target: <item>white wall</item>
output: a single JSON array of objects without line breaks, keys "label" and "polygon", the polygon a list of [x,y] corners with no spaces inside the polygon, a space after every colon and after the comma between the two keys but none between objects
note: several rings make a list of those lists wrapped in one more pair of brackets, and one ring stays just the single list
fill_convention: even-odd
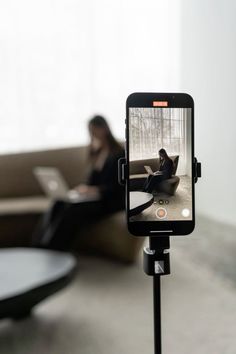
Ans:
[{"label": "white wall", "polygon": [[197,211],[214,219],[227,222],[236,225],[236,0],[182,0],[182,27],[181,71],[180,82],[181,90],[190,93],[195,99],[196,156],[202,161],[203,176],[196,188]]}]

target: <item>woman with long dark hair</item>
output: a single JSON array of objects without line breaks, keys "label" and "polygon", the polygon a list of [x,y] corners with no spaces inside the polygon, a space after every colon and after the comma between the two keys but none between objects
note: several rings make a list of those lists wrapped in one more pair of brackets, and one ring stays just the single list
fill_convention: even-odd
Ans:
[{"label": "woman with long dark hair", "polygon": [[173,162],[171,158],[168,155],[165,149],[161,148],[159,151],[160,165],[159,170],[154,173],[153,175],[149,175],[146,180],[143,187],[143,191],[150,193],[157,187],[159,183],[166,179],[167,179],[171,178],[173,171]]},{"label": "woman with long dark hair", "polygon": [[81,201],[75,202],[60,200],[55,201],[52,206],[44,216],[41,222],[33,236],[33,245],[36,246],[62,250],[69,248],[74,238],[75,234],[79,229],[100,219],[111,213],[124,209],[125,205],[124,187],[120,186],[117,179],[118,175],[118,159],[124,156],[124,150],[114,137],[107,122],[103,116],[96,115],[89,121],[88,126],[90,137],[90,141],[88,157],[88,162],[90,169],[86,184],[81,184],[75,187],[82,199]]}]

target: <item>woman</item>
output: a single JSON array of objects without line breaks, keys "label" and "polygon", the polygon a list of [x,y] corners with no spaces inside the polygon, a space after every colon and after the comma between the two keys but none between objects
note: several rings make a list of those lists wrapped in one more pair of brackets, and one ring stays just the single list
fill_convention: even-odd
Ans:
[{"label": "woman", "polygon": [[160,167],[158,171],[156,171],[153,175],[149,175],[146,180],[144,184],[143,191],[150,193],[156,188],[159,183],[166,179],[167,179],[171,178],[173,171],[173,162],[171,158],[168,155],[165,149],[163,149],[163,148],[159,150],[160,163]]},{"label": "woman", "polygon": [[89,148],[88,162],[91,166],[90,172],[86,184],[80,184],[75,188],[83,198],[78,202],[72,202],[60,200],[54,202],[51,208],[44,216],[42,221],[33,236],[33,245],[36,246],[64,250],[71,246],[76,230],[92,223],[105,216],[116,211],[124,209],[125,205],[125,201],[124,188],[118,184],[118,159],[124,156],[124,150],[114,137],[106,120],[101,116],[96,115],[90,120],[88,126],[91,140]]}]

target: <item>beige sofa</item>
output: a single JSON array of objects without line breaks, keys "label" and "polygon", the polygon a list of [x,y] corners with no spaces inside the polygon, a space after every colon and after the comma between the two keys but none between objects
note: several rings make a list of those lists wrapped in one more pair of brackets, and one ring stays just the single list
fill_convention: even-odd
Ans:
[{"label": "beige sofa", "polygon": [[[31,236],[34,229],[42,214],[50,205],[50,201],[46,198],[34,176],[32,171],[35,166],[53,166],[59,169],[68,183],[70,188],[86,180],[87,166],[87,147],[72,147],[69,148],[4,155],[0,155],[0,169],[1,173],[0,188],[0,247],[19,246],[23,246],[30,245]],[[131,262],[135,260],[143,243],[143,238],[136,238],[130,235],[126,227],[125,216],[125,212],[118,212],[93,225],[89,226],[77,240],[77,246],[79,251],[89,253],[94,253],[111,257],[127,262]]]}]

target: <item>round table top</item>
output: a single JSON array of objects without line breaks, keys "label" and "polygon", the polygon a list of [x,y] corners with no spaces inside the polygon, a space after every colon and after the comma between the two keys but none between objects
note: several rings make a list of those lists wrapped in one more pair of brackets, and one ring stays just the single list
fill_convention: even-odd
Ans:
[{"label": "round table top", "polygon": [[26,248],[7,248],[0,250],[0,301],[13,297],[58,280],[72,273],[76,266],[76,260],[74,256],[68,253],[42,249]]},{"label": "round table top", "polygon": [[149,193],[138,191],[134,191],[130,192],[130,214],[133,215],[139,214],[142,211],[149,207],[153,203],[154,199],[153,195]]}]

